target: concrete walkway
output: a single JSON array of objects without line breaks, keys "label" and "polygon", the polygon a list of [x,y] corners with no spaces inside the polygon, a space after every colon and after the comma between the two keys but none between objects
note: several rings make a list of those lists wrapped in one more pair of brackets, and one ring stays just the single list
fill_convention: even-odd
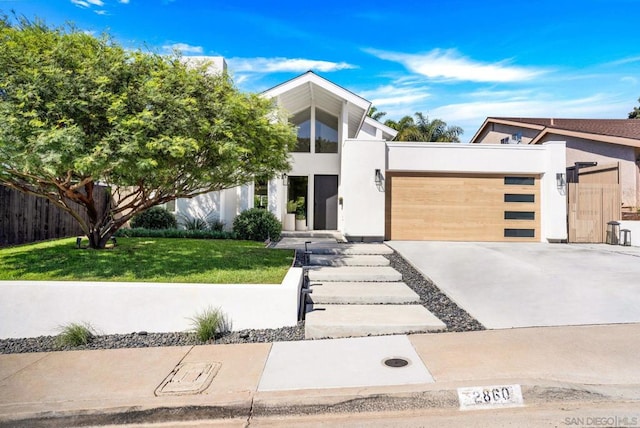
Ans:
[{"label": "concrete walkway", "polygon": [[[227,422],[240,421],[241,427],[252,417],[287,413],[331,412],[370,401],[372,409],[384,399],[403,409],[445,408],[455,411],[459,406],[456,389],[462,387],[521,384],[526,407],[550,401],[570,404],[579,401],[623,400],[640,404],[640,367],[637,363],[640,347],[640,324],[496,330],[460,333],[424,334],[277,343],[61,352],[0,355],[0,426],[65,426],[188,420],[224,418]],[[201,392],[190,392],[190,384],[196,377],[183,376],[182,392],[161,393],[160,388],[178,368],[215,366]],[[390,357],[406,359],[409,364],[403,367],[388,367],[382,363]],[[46,424],[41,419],[56,418]]]},{"label": "concrete walkway", "polygon": [[402,275],[390,266],[385,254],[390,254],[394,251],[383,244],[334,244],[326,242],[318,243],[307,244],[307,249],[310,253],[307,269],[311,293],[308,298],[312,304],[306,314],[305,327],[305,337],[310,339],[350,337],[444,330],[446,325],[419,303],[419,296],[402,281]]}]

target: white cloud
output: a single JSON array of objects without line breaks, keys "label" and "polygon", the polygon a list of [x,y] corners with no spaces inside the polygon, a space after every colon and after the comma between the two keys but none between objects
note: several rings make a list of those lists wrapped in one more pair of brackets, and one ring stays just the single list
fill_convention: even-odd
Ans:
[{"label": "white cloud", "polygon": [[105,10],[96,10],[95,13],[99,15],[108,15],[108,12]]},{"label": "white cloud", "polygon": [[357,67],[344,62],[339,63],[327,61],[306,59],[280,58],[267,58],[260,57],[256,58],[228,58],[229,68],[235,72],[273,73],[276,72],[305,72],[309,70],[314,70],[322,72],[331,72],[346,69],[352,69]]},{"label": "white cloud", "polygon": [[373,49],[364,50],[381,59],[398,62],[405,66],[408,70],[431,79],[451,80],[481,82],[517,82],[530,80],[548,71],[536,68],[510,65],[507,60],[494,63],[482,63],[463,56],[453,49],[435,49],[429,52],[421,54],[412,54],[391,52]]},{"label": "white cloud", "polygon": [[184,43],[173,43],[175,44],[161,46],[167,52],[171,52],[175,50],[179,51],[183,54],[202,54],[204,49],[200,46],[194,46]]},{"label": "white cloud", "polygon": [[119,3],[124,4],[129,4],[130,0],[119,0]]},{"label": "white cloud", "polygon": [[104,6],[104,2],[101,0],[71,0],[71,4],[72,3],[79,7],[85,8],[89,8],[93,6],[97,6],[100,7]]},{"label": "white cloud", "polygon": [[373,105],[377,107],[390,106],[397,106],[410,105],[421,101],[429,97],[430,95],[426,88],[412,87],[401,87],[394,84],[380,87],[370,91],[365,91],[359,92],[359,95],[371,101]]},{"label": "white cloud", "polygon": [[71,2],[77,6],[85,8],[89,8],[90,6],[90,5],[87,1],[81,0],[71,0]]},{"label": "white cloud", "polygon": [[615,61],[608,63],[605,65],[615,66],[627,64],[636,62],[640,62],[640,56],[633,56],[635,57],[631,57],[625,58]]}]

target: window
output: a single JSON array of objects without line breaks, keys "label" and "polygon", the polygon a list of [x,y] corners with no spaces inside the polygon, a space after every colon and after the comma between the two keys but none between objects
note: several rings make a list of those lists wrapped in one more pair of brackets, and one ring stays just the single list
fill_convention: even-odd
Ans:
[{"label": "window", "polygon": [[505,177],[504,180],[504,184],[507,185],[535,185],[535,178],[533,177]]},{"label": "window", "polygon": [[535,229],[504,229],[504,237],[530,238],[534,238],[535,236]]},{"label": "window", "polygon": [[296,146],[293,151],[296,152],[310,152],[311,124],[311,112],[310,107],[296,114],[292,117],[291,121],[297,128],[297,142]]},{"label": "window", "polygon": [[255,177],[254,184],[254,208],[267,209],[268,205],[268,181],[267,177],[261,176],[263,177]]},{"label": "window", "polygon": [[508,137],[504,137],[506,138],[502,138],[500,141],[501,144],[509,144],[510,142],[510,138]]},{"label": "window", "polygon": [[316,109],[315,122],[315,153],[338,153],[338,118],[320,109]]},{"label": "window", "polygon": [[504,214],[504,219],[507,220],[535,220],[535,212],[525,211],[505,211]]},{"label": "window", "polygon": [[536,202],[535,201],[535,195],[531,194],[505,194],[504,197],[504,202],[530,203]]}]

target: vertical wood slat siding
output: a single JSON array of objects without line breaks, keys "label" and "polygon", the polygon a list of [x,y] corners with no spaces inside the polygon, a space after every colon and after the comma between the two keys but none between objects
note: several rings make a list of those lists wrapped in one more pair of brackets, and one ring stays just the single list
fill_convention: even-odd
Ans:
[{"label": "vertical wood slat siding", "polygon": [[[4,186],[0,186],[0,246],[15,245],[84,234],[83,233],[76,220],[69,214],[53,204],[49,200],[24,193]],[[95,189],[97,200],[102,200],[106,194],[104,187]],[[80,210],[82,216],[86,219],[86,215]]]},{"label": "vertical wood slat siding", "polygon": [[605,243],[607,223],[611,221],[617,221],[621,219],[621,193],[619,184],[581,183],[568,183],[568,208],[569,242],[576,243]]}]

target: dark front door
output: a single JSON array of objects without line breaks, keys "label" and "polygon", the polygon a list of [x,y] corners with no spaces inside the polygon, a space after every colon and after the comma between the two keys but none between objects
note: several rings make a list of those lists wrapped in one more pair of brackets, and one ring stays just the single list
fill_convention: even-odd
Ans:
[{"label": "dark front door", "polygon": [[338,185],[338,176],[334,175],[315,175],[314,180],[314,230],[337,230]]}]

